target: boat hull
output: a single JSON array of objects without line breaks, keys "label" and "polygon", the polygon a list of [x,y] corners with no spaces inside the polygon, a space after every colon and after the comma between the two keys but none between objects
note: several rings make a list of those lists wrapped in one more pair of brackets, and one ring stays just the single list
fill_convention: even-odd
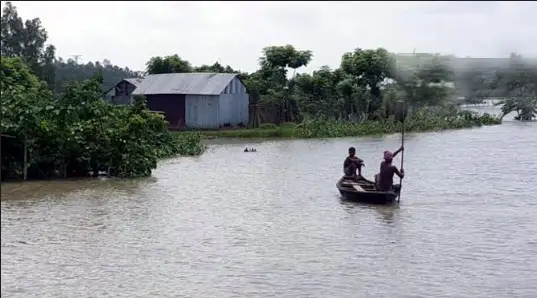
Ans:
[{"label": "boat hull", "polygon": [[[343,199],[348,201],[368,203],[371,204],[392,204],[397,201],[398,193],[393,191],[381,191],[377,190],[375,183],[362,177],[357,178],[344,176],[338,181],[336,185]],[[358,184],[358,188],[354,186]]]}]

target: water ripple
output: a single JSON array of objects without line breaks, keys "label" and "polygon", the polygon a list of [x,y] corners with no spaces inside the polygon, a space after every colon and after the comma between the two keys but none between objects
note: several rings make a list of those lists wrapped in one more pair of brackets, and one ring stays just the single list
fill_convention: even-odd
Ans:
[{"label": "water ripple", "polygon": [[152,178],[127,181],[112,179],[19,183],[2,184],[1,269],[3,297],[287,297],[537,297],[537,155],[537,126],[507,122],[501,126],[426,134],[410,134],[406,142],[405,167],[407,174],[400,206],[379,207],[341,202],[334,183],[341,173],[342,160],[348,147],[355,146],[366,163],[365,174],[371,176],[377,172],[382,150],[398,148],[399,136],[318,140],[269,141],[256,144],[257,153],[243,154],[244,143],[214,144],[205,155],[193,158],[176,158],[162,161]]}]

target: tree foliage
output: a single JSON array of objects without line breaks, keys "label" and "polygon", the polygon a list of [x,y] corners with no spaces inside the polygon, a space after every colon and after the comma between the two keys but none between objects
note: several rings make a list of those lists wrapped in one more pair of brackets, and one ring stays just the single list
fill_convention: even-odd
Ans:
[{"label": "tree foliage", "polygon": [[[412,110],[435,106],[449,106],[457,103],[457,96],[464,96],[469,101],[495,96],[512,97],[518,92],[518,105],[506,105],[504,110],[517,106],[521,114],[528,116],[533,106],[533,101],[519,94],[531,95],[531,84],[527,83],[523,89],[513,87],[524,80],[531,82],[531,75],[536,69],[519,57],[519,68],[515,71],[513,62],[507,70],[500,68],[485,71],[473,70],[461,72],[456,67],[456,57],[430,54],[422,54],[402,59],[382,48],[374,49],[357,49],[342,55],[340,67],[335,69],[324,66],[310,74],[296,74],[296,70],[309,64],[314,54],[307,50],[299,50],[290,45],[264,47],[259,60],[259,69],[251,74],[240,73],[241,78],[247,86],[251,96],[250,101],[254,106],[260,106],[265,115],[265,121],[277,123],[298,121],[314,117],[358,121],[386,119],[395,115],[395,103],[399,100],[405,100]],[[193,66],[188,62],[176,55],[165,57],[153,57],[147,64],[149,73],[188,72],[239,73],[230,66],[224,66],[217,62],[212,65]]]},{"label": "tree foliage", "polygon": [[1,34],[1,53],[3,57],[19,57],[39,79],[45,81],[50,89],[59,94],[63,88],[72,83],[78,81],[90,79],[97,74],[102,75],[103,79],[100,87],[103,91],[111,87],[121,80],[128,77],[140,77],[142,73],[112,65],[106,58],[101,62],[89,62],[85,64],[78,64],[74,60],[70,59],[65,60],[60,57],[55,57],[56,49],[54,45],[47,45],[48,34],[45,28],[43,28],[39,19],[23,20],[18,14],[16,7],[10,2],[6,2],[2,11],[0,32]]},{"label": "tree foliage", "polygon": [[182,140],[175,139],[169,134],[164,116],[147,110],[144,98],[137,98],[134,104],[129,106],[114,106],[102,100],[102,76],[96,76],[92,79],[73,83],[66,87],[60,95],[54,96],[44,83],[40,82],[20,58],[1,57],[1,92],[2,96],[1,115],[1,131],[16,138],[17,142],[2,142],[2,178],[19,177],[23,171],[24,163],[21,153],[21,140],[27,144],[29,160],[27,165],[29,177],[42,178],[58,176],[63,177],[95,175],[103,172],[111,176],[132,177],[148,176],[155,167],[158,158],[176,154],[199,154],[203,149],[199,135],[191,135]]},{"label": "tree foliage", "polygon": [[90,79],[95,75],[100,75],[103,79],[101,85],[101,90],[105,91],[125,78],[132,78],[141,77],[142,73],[138,71],[134,71],[128,68],[122,68],[112,64],[106,58],[101,62],[88,62],[84,64],[78,64],[72,59],[65,60],[59,57],[54,64],[55,78],[54,91],[57,95],[68,85],[75,82]]},{"label": "tree foliage", "polygon": [[51,45],[46,46],[46,42],[48,37],[47,32],[42,26],[39,18],[23,21],[16,9],[11,2],[6,2],[2,11],[2,15],[0,19],[0,24],[1,46],[0,51],[2,56],[9,57],[21,57],[23,60],[38,77],[38,78],[47,82],[50,87],[54,85],[54,73],[52,66],[55,56],[55,47]]},{"label": "tree foliage", "polygon": [[177,54],[163,57],[157,56],[158,57],[153,57],[146,63],[147,69],[147,73],[150,74],[176,73],[192,72],[193,68],[189,62],[180,58]]},{"label": "tree foliage", "polygon": [[499,102],[497,105],[502,105],[502,116],[515,112],[517,114],[514,119],[525,121],[531,120],[537,117],[537,65],[533,65],[526,63],[520,55],[511,54],[509,66],[501,72],[499,80],[504,89],[506,99]]},{"label": "tree foliage", "polygon": [[[511,65],[508,70],[486,66],[468,68],[463,71],[457,68],[457,57],[428,54],[418,54],[410,56],[398,56],[382,48],[374,49],[358,49],[343,54],[338,68],[321,67],[310,74],[296,74],[300,68],[308,66],[313,58],[312,51],[298,49],[291,45],[275,45],[263,48],[259,61],[259,69],[251,74],[241,73],[229,65],[225,66],[217,62],[196,67],[176,54],[167,56],[156,56],[149,59],[145,73],[150,74],[189,72],[238,73],[250,92],[252,105],[259,108],[265,121],[279,123],[302,120],[309,117],[323,117],[356,121],[384,119],[393,116],[396,100],[405,99],[413,110],[423,107],[450,104],[458,95],[470,102],[478,102],[489,96],[507,97],[517,101],[516,105],[506,104],[505,108],[517,106],[521,114],[528,115],[534,101],[527,99],[532,90],[528,82],[524,88],[513,88],[513,83],[523,79]],[[141,77],[142,73],[112,65],[108,60],[78,64],[74,61],[54,57],[55,48],[51,45],[46,46],[47,33],[38,19],[24,21],[18,15],[15,7],[7,2],[2,13],[2,54],[9,57],[20,57],[25,64],[57,94],[71,83],[89,79],[96,75],[102,76],[101,91],[106,90],[126,77]],[[529,74],[532,68],[522,63],[527,68],[518,70]],[[455,88],[449,87],[448,83],[454,83]]]},{"label": "tree foliage", "polygon": [[[463,71],[456,70],[456,57],[423,54],[402,58],[382,48],[372,49],[357,48],[342,55],[340,66],[334,69],[324,66],[310,73],[298,73],[299,69],[310,64],[314,55],[310,50],[298,49],[291,45],[272,45],[264,48],[258,61],[259,69],[252,73],[244,73],[218,62],[196,66],[177,55],[151,57],[147,63],[145,73],[150,74],[191,72],[238,73],[250,92],[250,104],[263,114],[266,123],[300,122],[299,135],[308,137],[335,134],[344,135],[356,130],[356,122],[362,123],[361,128],[379,132],[393,130],[396,101],[404,99],[415,113],[410,124],[423,129],[448,125],[459,127],[479,122],[474,115],[459,112],[452,103],[456,96],[463,96],[468,100],[478,100],[491,96],[505,97],[502,108],[503,115],[516,111],[519,120],[532,120],[537,113],[537,67],[518,55],[511,55],[508,67],[473,68]],[[2,142],[2,176],[20,176],[23,170],[22,141],[27,144],[29,152],[28,169],[31,177],[74,176],[103,172],[112,175],[133,177],[149,175],[159,157],[175,154],[196,154],[204,150],[198,134],[185,134],[180,139],[172,138],[168,132],[166,123],[161,115],[148,111],[143,98],[137,98],[133,105],[118,107],[102,101],[102,92],[126,77],[141,77],[143,73],[113,65],[109,60],[79,64],[71,59],[65,60],[55,56],[55,47],[46,43],[48,36],[39,19],[23,20],[10,2],[5,2],[1,18],[1,131],[14,136],[17,142]],[[343,131],[337,132],[336,123],[341,123]],[[455,88],[449,87],[447,83],[455,83]]]},{"label": "tree foliage", "polygon": [[[310,73],[297,73],[301,68],[309,66],[314,56],[312,52],[289,45],[274,45],[263,48],[258,63],[259,69],[252,73],[243,73],[232,67],[218,62],[196,66],[177,55],[151,57],[146,64],[145,74],[193,72],[237,73],[248,88],[251,106],[262,115],[266,123],[300,122],[297,134],[306,137],[340,135],[349,135],[357,130],[392,131],[398,124],[394,121],[396,102],[405,99],[414,113],[408,124],[419,130],[445,126],[462,127],[482,123],[474,115],[458,111],[451,102],[458,95],[474,98],[481,98],[494,94],[508,97],[502,108],[505,114],[516,111],[520,120],[532,119],[536,113],[536,68],[517,55],[511,57],[509,67],[488,72],[468,71],[463,73],[454,71],[455,58],[451,56],[425,55],[403,59],[383,48],[371,49],[358,49],[342,54],[340,66],[334,69],[324,66]],[[30,177],[77,176],[103,172],[109,175],[128,177],[147,176],[154,169],[158,158],[175,154],[198,154],[204,150],[198,134],[184,134],[178,139],[169,134],[163,116],[149,111],[143,98],[136,98],[135,104],[124,106],[113,106],[102,100],[102,92],[127,77],[142,77],[144,73],[113,65],[109,60],[80,64],[73,60],[55,57],[55,46],[47,44],[47,33],[38,18],[24,21],[11,3],[6,2],[1,17],[2,60],[1,65],[1,131],[15,137],[16,141],[2,142],[2,177],[19,177],[23,171],[22,142],[28,146],[28,172]],[[446,86],[454,81],[456,89]]]}]

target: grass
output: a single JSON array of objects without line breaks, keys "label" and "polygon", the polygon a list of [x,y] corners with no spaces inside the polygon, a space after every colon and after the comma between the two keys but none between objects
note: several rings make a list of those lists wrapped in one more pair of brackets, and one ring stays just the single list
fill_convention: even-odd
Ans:
[{"label": "grass", "polygon": [[[182,132],[174,132],[174,134],[183,135],[191,133],[201,134],[203,138],[238,138],[245,139],[268,138],[320,138],[343,137],[360,136],[383,135],[401,132],[401,124],[392,120],[380,121],[368,121],[356,124],[348,122],[315,120],[302,123],[298,125],[293,123],[286,123],[279,126],[271,123],[262,124],[259,128],[251,129],[243,128],[215,130],[197,130]],[[484,125],[492,125],[501,124],[501,120],[486,114],[481,116],[465,112],[453,117],[441,117],[422,112],[408,119],[406,123],[406,131],[411,132],[420,132],[477,127]]]},{"label": "grass", "polygon": [[194,130],[179,132],[173,132],[173,134],[180,135],[198,133],[207,139],[216,138],[240,138],[245,139],[268,138],[295,138],[297,125],[293,123],[286,123],[280,126],[270,123],[264,123],[258,128],[250,129],[252,128],[239,128],[215,130]]}]

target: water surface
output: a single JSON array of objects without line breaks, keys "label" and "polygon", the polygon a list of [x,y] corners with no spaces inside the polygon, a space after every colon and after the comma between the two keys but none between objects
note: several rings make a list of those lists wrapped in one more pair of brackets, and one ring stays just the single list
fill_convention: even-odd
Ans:
[{"label": "water surface", "polygon": [[270,141],[256,144],[257,153],[242,153],[245,144],[215,144],[201,157],[168,159],[162,162],[151,178],[139,180],[86,180],[2,184],[1,222],[1,297],[413,297],[537,297],[537,123],[507,122],[500,126],[422,134],[409,134],[406,140],[405,165],[406,174],[400,206],[376,207],[342,202],[335,185],[342,171],[342,164],[348,146],[356,146],[359,156],[366,161],[365,175],[371,177],[376,173],[384,149],[396,150],[401,136],[315,140]]}]

